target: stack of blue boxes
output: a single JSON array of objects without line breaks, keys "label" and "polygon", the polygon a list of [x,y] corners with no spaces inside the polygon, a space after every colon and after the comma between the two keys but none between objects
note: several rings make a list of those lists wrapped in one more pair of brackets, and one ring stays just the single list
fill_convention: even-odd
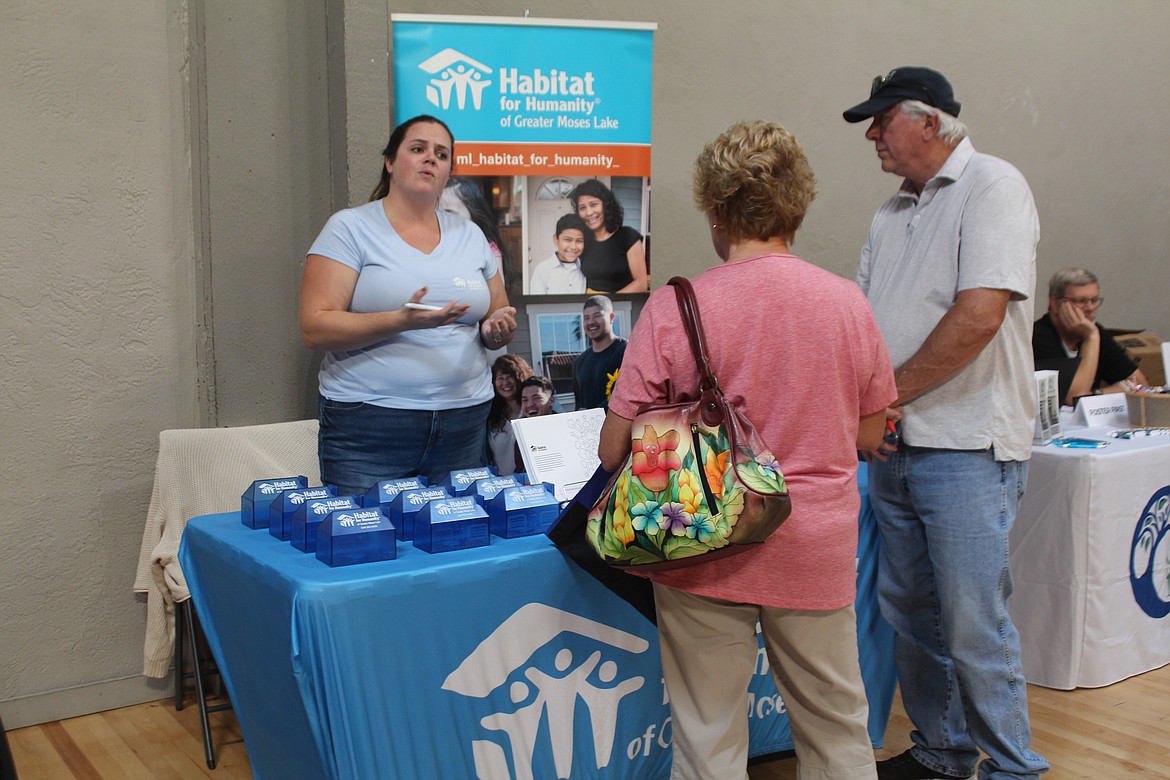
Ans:
[{"label": "stack of blue boxes", "polygon": [[365,496],[340,496],[335,486],[310,486],[304,475],[255,481],[241,497],[241,521],[251,529],[268,528],[271,535],[332,566],[396,559],[398,541],[410,541],[417,548],[428,553],[446,552],[489,545],[491,535],[508,538],[544,533],[555,521],[560,511],[552,484],[528,485],[526,474],[499,476],[493,467],[453,471],[439,485],[430,485],[422,476],[378,482]]}]

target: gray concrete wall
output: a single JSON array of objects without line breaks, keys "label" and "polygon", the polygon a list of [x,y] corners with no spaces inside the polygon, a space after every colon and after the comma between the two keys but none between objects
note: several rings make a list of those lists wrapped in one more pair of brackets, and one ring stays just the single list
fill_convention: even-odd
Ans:
[{"label": "gray concrete wall", "polygon": [[0,481],[23,498],[0,509],[0,712],[9,727],[161,697],[170,683],[141,678],[145,609],[132,584],[152,482],[159,430],[174,428],[249,424],[307,417],[315,394],[315,358],[298,343],[296,301],[303,252],[332,209],[327,97],[327,3],[182,1],[16,2],[0,5],[0,77],[3,178],[0,333],[8,366],[0,377]]},{"label": "gray concrete wall", "polygon": [[[294,313],[302,252],[333,209],[367,198],[389,130],[388,6],[384,0],[91,2],[9,0],[0,6],[1,171],[0,336],[7,367],[0,376],[0,481],[21,497],[0,508],[0,713],[11,727],[161,696],[166,691],[139,678],[145,608],[130,591],[160,429],[260,423],[310,415],[316,358],[298,343]],[[552,0],[530,9],[534,16],[656,21],[653,217],[655,282],[711,264],[706,228],[689,200],[690,163],[702,143],[736,119],[766,117],[782,121],[804,141],[821,188],[795,248],[814,262],[850,277],[873,210],[898,184],[881,170],[860,126],[846,125],[839,112],[866,95],[870,78],[900,64],[930,64],[952,77],[976,147],[1013,161],[1031,181],[1041,215],[1040,278],[1067,264],[1097,269],[1109,299],[1101,319],[1110,326],[1147,327],[1170,339],[1165,280],[1170,254],[1170,151],[1161,140],[1170,114],[1170,92],[1161,84],[1170,68],[1170,6],[1158,0],[948,3],[922,0],[745,0],[731,4]],[[401,12],[500,15],[523,11],[494,2],[418,0],[392,3]]]},{"label": "gray concrete wall", "polygon": [[130,591],[151,483],[158,430],[196,424],[199,417],[195,365],[193,255],[183,94],[184,16],[177,3],[144,3],[125,0],[89,4],[5,2],[0,11],[0,115],[2,203],[0,207],[0,341],[5,364],[0,374],[0,480],[11,497],[0,511],[0,694],[6,725],[18,725],[22,697],[52,697],[92,685],[117,702],[124,686],[140,687],[143,611]]},{"label": "gray concrete wall", "polygon": [[204,2],[206,62],[206,129],[209,233],[214,346],[215,424],[228,426],[280,421],[309,416],[316,393],[316,366],[311,353],[300,345],[297,317],[297,299],[303,255],[331,211],[326,6],[324,1],[287,3],[280,0],[257,2]]}]

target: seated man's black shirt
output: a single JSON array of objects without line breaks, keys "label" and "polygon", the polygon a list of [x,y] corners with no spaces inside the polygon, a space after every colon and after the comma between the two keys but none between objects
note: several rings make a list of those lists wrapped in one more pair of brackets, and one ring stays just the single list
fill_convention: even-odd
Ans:
[{"label": "seated man's black shirt", "polygon": [[[1034,323],[1032,342],[1036,370],[1059,370],[1058,383],[1061,403],[1064,403],[1080,362],[1080,356],[1069,357],[1065,351],[1060,337],[1048,313]],[[1095,324],[1099,332],[1100,349],[1097,369],[1092,388],[1096,389],[1119,382],[1133,374],[1138,368],[1115,340],[1107,334],[1100,324]]]}]

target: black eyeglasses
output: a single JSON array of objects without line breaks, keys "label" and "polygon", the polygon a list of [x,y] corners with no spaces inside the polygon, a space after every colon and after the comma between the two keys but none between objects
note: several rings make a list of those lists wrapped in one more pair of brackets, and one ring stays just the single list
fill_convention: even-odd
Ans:
[{"label": "black eyeglasses", "polygon": [[871,83],[871,97],[875,96],[885,85],[893,74],[893,70],[888,74],[875,76]]},{"label": "black eyeglasses", "polygon": [[1103,304],[1104,298],[1099,296],[1090,298],[1082,297],[1062,297],[1060,300],[1069,302],[1078,306],[1086,306],[1098,307]]}]

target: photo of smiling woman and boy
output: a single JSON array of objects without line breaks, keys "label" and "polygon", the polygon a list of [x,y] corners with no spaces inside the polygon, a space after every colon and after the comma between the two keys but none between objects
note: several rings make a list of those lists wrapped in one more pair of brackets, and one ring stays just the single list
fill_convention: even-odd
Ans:
[{"label": "photo of smiling woman and boy", "polygon": [[648,180],[641,177],[592,177],[548,175],[527,177],[524,199],[527,251],[525,295],[604,294],[647,294],[649,287],[649,267],[645,236],[648,225]]},{"label": "photo of smiling woman and boy", "polygon": [[594,177],[553,174],[538,176],[453,176],[439,207],[474,221],[484,231],[502,268],[510,296],[649,294],[648,223],[649,179],[642,177]]}]

